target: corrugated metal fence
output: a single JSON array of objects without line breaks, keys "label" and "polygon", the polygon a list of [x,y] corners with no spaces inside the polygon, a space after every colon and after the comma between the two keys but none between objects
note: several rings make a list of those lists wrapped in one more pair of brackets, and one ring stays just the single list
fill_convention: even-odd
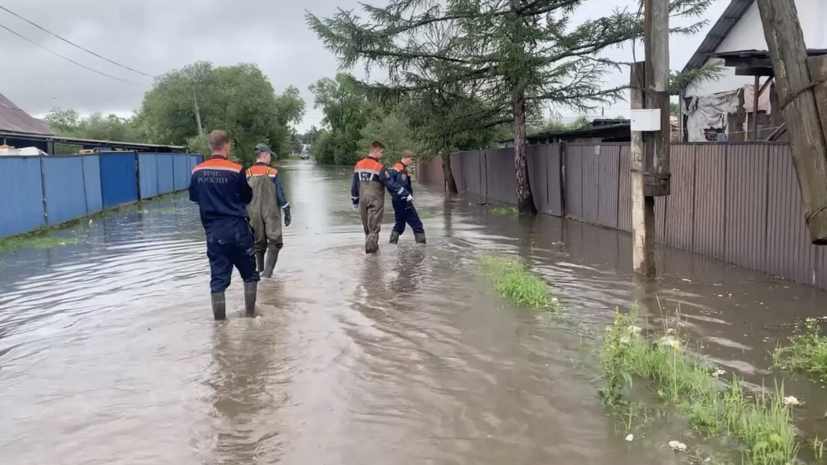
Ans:
[{"label": "corrugated metal fence", "polygon": [[122,205],[188,188],[191,170],[203,159],[200,155],[121,152],[87,155],[28,157],[0,157],[0,238],[32,231],[41,227],[55,225]]},{"label": "corrugated metal fence", "polygon": [[[795,281],[827,289],[827,249],[811,245],[803,220],[803,211],[796,178],[787,144],[747,143],[709,144],[701,143],[672,145],[672,196],[656,199],[656,238],[659,243]],[[631,231],[630,149],[628,144],[529,145],[530,180],[536,206],[540,211],[624,231]],[[513,148],[457,153],[452,158],[452,166],[460,191],[470,192],[494,201],[515,203]],[[442,186],[442,163],[437,160],[423,164],[417,169],[422,183]]]}]

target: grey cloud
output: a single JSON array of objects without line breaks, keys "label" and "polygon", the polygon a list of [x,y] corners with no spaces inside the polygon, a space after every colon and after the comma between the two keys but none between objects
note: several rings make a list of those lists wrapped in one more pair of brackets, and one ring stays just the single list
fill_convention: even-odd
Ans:
[{"label": "grey cloud", "polygon": [[[337,61],[307,28],[304,18],[305,9],[324,16],[334,13],[337,8],[356,8],[358,0],[233,0],[6,0],[4,6],[43,27],[115,61],[150,74],[158,74],[201,60],[208,60],[218,64],[256,62],[268,76],[278,92],[293,84],[300,89],[308,104],[308,114],[302,127],[319,123],[320,113],[312,109],[312,98],[306,87],[318,79],[336,74]],[[105,78],[60,59],[0,29],[0,91],[27,111],[38,116],[55,107],[73,108],[85,113],[101,112],[129,113],[140,105],[143,92],[153,80],[117,67],[64,43],[0,10],[0,23],[48,48],[98,70],[142,85],[133,85]],[[680,68],[703,38],[699,35],[691,38],[676,38],[672,50],[673,68]],[[632,0],[592,0],[579,14],[577,20],[605,12],[608,4],[632,4]],[[725,5],[717,5],[709,16],[714,20]],[[616,76],[609,83],[621,82],[624,76]]]}]

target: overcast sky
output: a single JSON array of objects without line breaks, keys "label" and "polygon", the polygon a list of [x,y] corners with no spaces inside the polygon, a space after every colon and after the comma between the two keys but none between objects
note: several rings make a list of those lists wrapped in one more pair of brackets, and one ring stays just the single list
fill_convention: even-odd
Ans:
[{"label": "overcast sky", "polygon": [[[278,93],[290,85],[298,87],[306,100],[308,110],[300,130],[320,122],[320,112],[312,109],[312,97],[306,88],[320,78],[336,75],[336,58],[326,51],[305,23],[304,10],[326,17],[339,8],[357,8],[357,0],[13,0],[0,0],[0,5],[41,26],[105,57],[153,76],[201,60],[208,60],[220,66],[253,61],[262,69]],[[68,45],[4,11],[0,11],[0,24],[47,48],[97,70],[134,83],[128,83],[104,77],[62,59],[0,28],[0,92],[31,114],[41,116],[54,107],[73,108],[83,113],[101,112],[128,115],[140,105],[143,93],[151,84],[151,79],[125,70]],[[670,48],[672,69],[681,69],[705,36],[705,32],[693,37],[674,37]],[[592,0],[578,12],[575,22],[598,17],[612,7],[633,5],[634,0]],[[718,18],[730,0],[718,0],[707,15],[711,22]],[[629,105],[621,102],[606,110],[608,116],[622,114]],[[611,77],[606,86],[628,82],[627,73]],[[631,51],[612,51],[614,58],[631,61]],[[384,4],[384,0],[363,0],[369,2]]]}]

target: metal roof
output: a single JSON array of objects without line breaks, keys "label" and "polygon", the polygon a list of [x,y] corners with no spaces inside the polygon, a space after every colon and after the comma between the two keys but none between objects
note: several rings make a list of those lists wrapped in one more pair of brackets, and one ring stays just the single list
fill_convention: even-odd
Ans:
[{"label": "metal roof", "polygon": [[31,116],[17,106],[2,94],[0,94],[0,131],[9,132],[20,134],[49,135],[53,134],[45,123]]},{"label": "metal roof", "polygon": [[49,135],[23,134],[4,131],[0,130],[0,138],[6,137],[24,140],[43,141],[47,141],[77,145],[88,147],[107,147],[128,149],[138,151],[169,152],[180,152],[185,151],[186,147],[182,146],[115,141],[87,139]]},{"label": "metal roof", "polygon": [[683,70],[685,72],[699,68],[705,64],[711,54],[715,52],[737,23],[752,5],[755,0],[732,0],[723,13],[713,26],[699,47],[689,60]]}]

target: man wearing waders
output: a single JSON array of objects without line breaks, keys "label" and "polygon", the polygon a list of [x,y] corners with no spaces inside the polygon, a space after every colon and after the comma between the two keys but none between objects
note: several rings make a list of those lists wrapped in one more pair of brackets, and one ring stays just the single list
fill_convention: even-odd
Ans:
[{"label": "man wearing waders", "polygon": [[[394,210],[395,224],[391,233],[390,244],[397,244],[400,236],[405,230],[406,223],[411,226],[414,233],[416,243],[426,244],[426,239],[423,225],[413,204],[395,198],[391,200]],[[396,163],[390,171],[392,179],[412,194],[412,190],[411,181],[408,173],[407,168],[412,162],[414,156],[413,152],[407,150],[402,152],[400,162]]]},{"label": "man wearing waders", "polygon": [[228,160],[230,149],[229,137],[225,131],[215,130],[209,136],[209,145],[213,155],[210,159],[193,168],[189,190],[190,201],[198,203],[201,221],[206,232],[207,254],[209,261],[211,276],[210,284],[213,314],[216,320],[226,319],[226,309],[225,292],[230,285],[233,266],[238,270],[244,282],[245,309],[248,316],[253,316],[255,309],[257,284],[260,279],[255,262],[253,233],[250,228],[246,206],[253,198],[253,192],[244,175],[243,167]]},{"label": "man wearing waders", "polygon": [[248,213],[255,236],[255,249],[257,269],[265,279],[272,277],[274,269],[277,263],[279,253],[283,246],[281,212],[282,208],[284,212],[284,227],[290,226],[291,222],[290,206],[284,193],[278,170],[269,166],[272,152],[266,144],[259,144],[255,147],[256,157],[256,163],[246,171],[247,180],[253,191],[253,199],[247,208]]},{"label": "man wearing waders", "polygon": [[369,254],[378,252],[378,242],[384,210],[384,191],[385,187],[391,193],[392,199],[407,203],[413,203],[413,197],[405,189],[392,179],[388,170],[380,161],[383,156],[384,146],[379,142],[373,142],[367,157],[359,161],[355,166],[351,189],[352,201],[354,210],[359,210],[366,237],[365,244],[365,251]]}]

